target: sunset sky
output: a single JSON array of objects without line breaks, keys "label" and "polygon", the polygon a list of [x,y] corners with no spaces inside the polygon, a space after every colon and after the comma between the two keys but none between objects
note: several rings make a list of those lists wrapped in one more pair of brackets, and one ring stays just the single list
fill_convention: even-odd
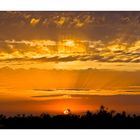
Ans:
[{"label": "sunset sky", "polygon": [[0,112],[8,114],[21,112],[28,113],[44,112],[44,111],[61,113],[64,110],[68,108],[75,112],[83,112],[87,110],[95,110],[102,104],[110,108],[132,112],[140,113],[140,99],[140,19],[140,12],[105,12],[100,12],[0,12],[0,93]]}]

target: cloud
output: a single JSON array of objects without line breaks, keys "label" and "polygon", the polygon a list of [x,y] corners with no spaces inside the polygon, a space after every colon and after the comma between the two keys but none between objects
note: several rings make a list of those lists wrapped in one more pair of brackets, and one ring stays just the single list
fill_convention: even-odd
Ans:
[{"label": "cloud", "polygon": [[126,62],[126,63],[130,62],[134,63],[138,63],[140,62],[140,58],[139,53],[140,55],[140,49],[139,44],[140,46],[140,41],[138,40],[134,42],[130,45],[128,43],[120,41],[119,39],[115,40],[107,43],[100,40],[91,41],[89,40],[85,40],[75,41],[74,46],[65,46],[65,43],[59,41],[49,40],[8,40],[0,41],[0,61],[6,61],[12,60],[14,61],[19,60],[31,61],[50,62],[61,62],[80,61],[88,61],[109,62]]},{"label": "cloud", "polygon": [[[54,99],[64,99],[62,98],[67,99],[73,98],[71,97],[73,96],[66,94],[55,94],[51,95],[44,95],[34,96],[31,97],[35,98],[41,98]],[[77,97],[78,97],[78,96],[77,95]]]},{"label": "cloud", "polygon": [[40,19],[34,18],[32,18],[30,22],[31,25],[33,26],[37,25],[40,21]]},{"label": "cloud", "polygon": [[73,22],[74,22],[75,26],[81,28],[79,27],[83,27],[85,23],[80,20],[81,19],[75,18]]},{"label": "cloud", "polygon": [[[118,38],[118,37],[122,38],[122,40],[129,42],[134,42],[140,38],[139,28],[140,18],[140,12],[104,12],[106,11],[100,12],[46,12],[30,12],[19,12],[15,11],[17,12],[0,12],[0,19],[1,17],[0,25],[0,38],[9,40],[14,38],[16,40],[24,40],[37,39],[39,38],[44,39],[47,37],[52,40],[55,39],[55,40],[59,39],[62,34],[62,32],[66,34],[67,35],[71,35],[82,38],[93,40],[111,41]],[[63,26],[63,32],[62,30],[61,26],[62,28]],[[33,30],[32,26],[34,26]]]},{"label": "cloud", "polygon": [[57,17],[54,19],[54,23],[55,23],[59,26],[61,26],[65,23],[66,19],[67,18],[62,16],[62,17],[57,16],[59,17]]}]

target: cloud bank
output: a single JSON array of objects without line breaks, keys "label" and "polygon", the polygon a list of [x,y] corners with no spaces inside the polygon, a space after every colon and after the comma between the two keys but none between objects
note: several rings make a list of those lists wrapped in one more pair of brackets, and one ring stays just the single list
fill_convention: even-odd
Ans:
[{"label": "cloud bank", "polygon": [[[75,41],[75,46],[70,47],[59,44],[59,42],[52,40],[19,40],[21,41],[15,40],[8,40],[0,41],[0,61],[10,61],[8,60],[15,61],[23,60],[27,61],[54,62],[58,62],[79,61],[88,61],[109,62],[124,62],[129,63],[127,62],[135,63],[139,63],[140,61],[140,40],[133,42],[131,45],[126,42],[122,42],[118,39],[113,41],[107,43],[107,44],[100,40],[94,41],[84,40],[80,40],[78,43]],[[80,41],[80,45],[77,45],[76,46],[76,42],[78,44]]]}]

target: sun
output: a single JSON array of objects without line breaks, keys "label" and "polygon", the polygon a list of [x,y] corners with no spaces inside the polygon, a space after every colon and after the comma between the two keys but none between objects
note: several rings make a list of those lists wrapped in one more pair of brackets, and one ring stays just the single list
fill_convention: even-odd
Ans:
[{"label": "sun", "polygon": [[70,115],[71,114],[71,110],[69,109],[65,109],[63,113],[65,114],[63,115]]}]

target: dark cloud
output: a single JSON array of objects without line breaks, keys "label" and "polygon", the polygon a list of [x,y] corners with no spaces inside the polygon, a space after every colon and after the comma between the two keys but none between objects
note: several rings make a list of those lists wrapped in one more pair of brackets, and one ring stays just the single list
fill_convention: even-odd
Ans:
[{"label": "dark cloud", "polygon": [[[95,94],[91,95],[87,95],[87,93],[85,94],[61,94],[63,95],[59,94],[49,95],[45,95],[31,96],[34,98],[51,98],[52,100],[58,97],[61,97],[69,95],[69,97],[74,98],[72,99],[76,98],[81,99],[79,98],[84,99],[86,100],[86,98],[89,102],[89,104],[93,104],[92,101],[94,101],[94,103],[98,102],[102,102],[102,100],[105,100],[104,103],[113,103],[114,101],[114,104],[118,104],[118,103],[122,105],[140,105],[139,101],[140,97],[140,95],[127,94],[126,96],[125,94],[123,95],[124,94],[120,95],[119,94],[117,95],[93,95]],[[129,92],[128,90],[127,92]]]},{"label": "dark cloud", "polygon": [[[97,40],[100,39],[105,41],[109,41],[118,37],[122,36],[123,40],[126,40],[132,42],[138,39],[140,36],[139,25],[140,27],[140,12],[104,12],[106,11],[98,12],[47,12],[43,11],[45,12],[0,12],[0,29],[1,33],[0,38],[7,39],[26,39],[41,38],[45,39],[46,37],[52,39],[59,39],[62,34],[69,35],[73,34],[72,35],[76,37],[90,39],[94,40],[93,39]],[[30,26],[33,25],[34,23],[34,26]]]}]

